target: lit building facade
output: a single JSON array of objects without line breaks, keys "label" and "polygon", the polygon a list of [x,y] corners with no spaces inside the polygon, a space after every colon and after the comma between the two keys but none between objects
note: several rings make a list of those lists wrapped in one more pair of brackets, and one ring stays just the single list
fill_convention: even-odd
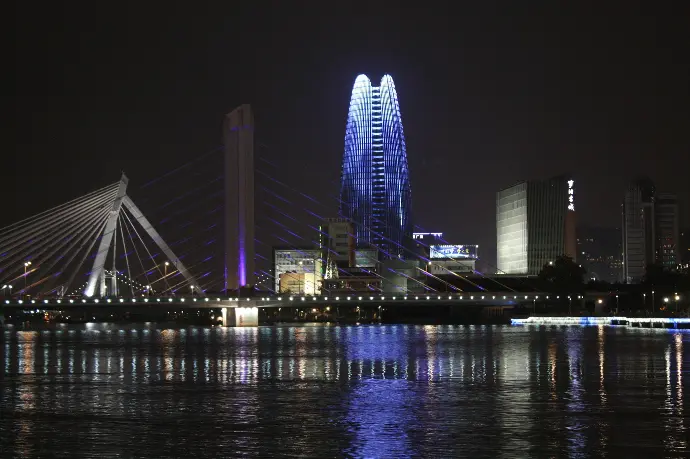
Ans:
[{"label": "lit building facade", "polygon": [[497,266],[499,274],[537,275],[546,264],[565,254],[576,260],[575,207],[575,181],[565,175],[540,181],[524,181],[498,192],[496,208],[497,222]]},{"label": "lit building facade", "polygon": [[351,221],[345,218],[329,218],[321,228],[321,232],[320,236],[321,246],[324,250],[326,254],[325,259],[328,260],[329,265],[334,265],[341,269],[355,265],[355,238],[354,227]]},{"label": "lit building facade", "polygon": [[[291,292],[296,294],[301,293],[307,293],[304,288],[311,287],[311,294],[320,293],[320,288],[323,278],[323,272],[322,253],[320,249],[282,249],[276,248],[274,251],[274,260],[275,292],[281,292],[282,285],[300,285],[301,290]],[[283,274],[304,274],[304,277],[294,276],[287,276],[283,282]]]},{"label": "lit building facade", "polygon": [[341,181],[341,215],[354,223],[358,247],[377,246],[383,258],[401,258],[407,256],[405,248],[409,246],[412,237],[411,204],[411,193],[405,141],[397,94],[392,78],[388,75],[383,76],[379,87],[374,87],[366,75],[358,75],[352,91],[346,129]]},{"label": "lit building facade", "polygon": [[295,272],[286,272],[279,275],[279,286],[278,293],[316,295],[321,292],[321,283],[323,279],[319,276],[314,275],[314,273],[307,273],[303,272],[299,273]]}]

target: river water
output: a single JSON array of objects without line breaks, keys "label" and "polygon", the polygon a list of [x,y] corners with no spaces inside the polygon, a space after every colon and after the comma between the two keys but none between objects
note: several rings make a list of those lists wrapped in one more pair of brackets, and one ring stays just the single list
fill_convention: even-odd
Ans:
[{"label": "river water", "polygon": [[648,330],[608,327],[407,326],[290,327],[157,329],[152,326],[88,325],[30,331],[11,328],[0,330],[0,457],[195,457],[394,457],[687,457],[689,444],[690,331]]}]

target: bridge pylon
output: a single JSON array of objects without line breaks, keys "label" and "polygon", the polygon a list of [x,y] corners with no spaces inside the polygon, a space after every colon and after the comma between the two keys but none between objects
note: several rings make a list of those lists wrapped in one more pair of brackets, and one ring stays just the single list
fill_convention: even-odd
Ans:
[{"label": "bridge pylon", "polygon": [[[102,297],[107,295],[105,265],[107,256],[113,247],[120,217],[123,206],[127,209],[134,219],[167,257],[169,261],[183,276],[190,286],[200,294],[203,294],[195,279],[154,228],[126,193],[128,182],[126,175],[122,174],[116,195],[112,203],[110,212],[103,231],[86,287],[83,293],[88,297],[94,296],[98,287],[98,293]],[[111,276],[111,294],[117,294],[116,276]]]}]

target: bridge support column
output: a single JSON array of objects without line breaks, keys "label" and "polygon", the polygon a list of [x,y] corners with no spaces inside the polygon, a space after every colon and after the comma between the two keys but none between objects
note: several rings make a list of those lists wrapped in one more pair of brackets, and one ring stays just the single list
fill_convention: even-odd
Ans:
[{"label": "bridge support column", "polygon": [[254,222],[254,120],[250,105],[245,104],[226,115],[223,128],[223,140],[225,148],[225,290],[233,290],[254,285],[254,257],[255,253],[254,240],[255,223]]},{"label": "bridge support column", "polygon": [[224,307],[222,310],[222,325],[228,327],[254,327],[258,326],[258,307]]}]

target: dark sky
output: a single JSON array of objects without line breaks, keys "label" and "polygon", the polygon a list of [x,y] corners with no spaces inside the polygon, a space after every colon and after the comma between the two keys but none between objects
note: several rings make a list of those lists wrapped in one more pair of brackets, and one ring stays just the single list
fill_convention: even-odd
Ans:
[{"label": "dark sky", "polygon": [[480,251],[493,263],[495,256],[495,191],[520,179],[544,177],[571,172],[576,179],[579,223],[610,227],[619,224],[619,206],[626,183],[638,174],[649,174],[659,189],[678,192],[686,217],[690,211],[689,68],[690,45],[685,11],[667,9],[668,2],[591,2],[449,2],[448,6],[401,8],[399,3],[351,2],[349,8],[322,7],[333,2],[275,2],[247,9],[262,2],[90,2],[20,2],[16,9],[16,80],[14,94],[14,145],[4,144],[3,194],[6,204],[3,225],[117,180],[124,169],[134,188],[220,145],[222,115],[242,103],[252,103],[256,112],[256,140],[266,146],[260,154],[274,163],[283,181],[312,195],[336,194],[349,96],[355,77],[364,72],[376,83],[385,72],[392,75],[397,86],[407,141],[416,223],[457,243],[480,243]]}]

